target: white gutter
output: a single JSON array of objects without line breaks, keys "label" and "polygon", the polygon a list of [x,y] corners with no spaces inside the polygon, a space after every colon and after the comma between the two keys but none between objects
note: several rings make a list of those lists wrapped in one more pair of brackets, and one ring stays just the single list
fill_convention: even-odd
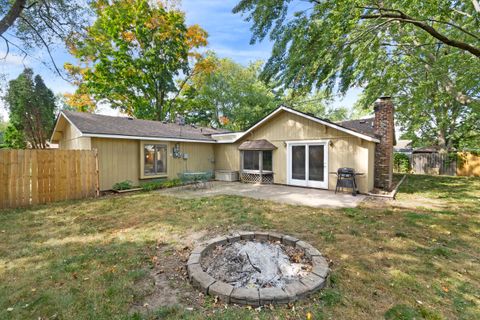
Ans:
[{"label": "white gutter", "polygon": [[215,141],[201,140],[190,139],[172,138],[153,137],[137,136],[122,135],[104,134],[100,134],[82,133],[81,136],[82,137],[107,138],[138,140],[161,141],[187,142],[204,143],[211,143],[215,144],[216,142]]}]

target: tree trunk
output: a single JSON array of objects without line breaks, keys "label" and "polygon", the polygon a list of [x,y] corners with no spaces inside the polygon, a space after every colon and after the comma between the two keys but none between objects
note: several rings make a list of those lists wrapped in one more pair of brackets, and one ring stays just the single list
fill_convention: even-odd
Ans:
[{"label": "tree trunk", "polygon": [[156,106],[156,120],[159,121],[163,121],[164,119],[163,111],[164,107],[164,100],[165,94],[162,90],[159,95],[158,97],[158,94],[155,102]]},{"label": "tree trunk", "polygon": [[2,35],[13,25],[16,20],[20,15],[25,7],[26,3],[26,0],[16,0],[13,4],[9,11],[7,13],[0,21],[0,35]]}]

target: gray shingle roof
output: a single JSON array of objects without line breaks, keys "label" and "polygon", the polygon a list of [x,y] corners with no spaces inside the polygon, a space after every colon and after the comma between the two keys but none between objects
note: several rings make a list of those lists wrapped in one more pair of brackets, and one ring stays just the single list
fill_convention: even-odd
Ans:
[{"label": "gray shingle roof", "polygon": [[349,129],[374,137],[376,136],[374,130],[374,117],[370,118],[354,120],[350,120],[339,122],[338,124]]},{"label": "gray shingle roof", "polygon": [[244,141],[238,148],[240,150],[272,150],[277,149],[277,147],[267,140],[263,139],[259,140]]},{"label": "gray shingle roof", "polygon": [[189,125],[179,125],[175,123],[168,123],[157,121],[135,119],[124,117],[117,117],[80,112],[66,111],[62,111],[69,120],[84,134],[112,135],[144,137],[153,138],[178,139],[206,141],[216,141],[209,135],[217,133],[224,133],[228,131],[202,127],[198,127]]}]

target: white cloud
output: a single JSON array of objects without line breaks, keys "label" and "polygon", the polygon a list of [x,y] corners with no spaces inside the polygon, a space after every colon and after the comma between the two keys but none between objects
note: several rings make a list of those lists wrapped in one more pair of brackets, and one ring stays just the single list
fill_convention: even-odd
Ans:
[{"label": "white cloud", "polygon": [[[210,48],[214,51],[220,56],[233,58],[234,60],[240,60],[244,63],[247,57],[249,59],[246,61],[265,60],[270,56],[270,51],[266,50],[257,50],[253,47],[251,50],[247,49],[238,49],[226,47],[217,47],[213,46]],[[234,59],[239,57],[240,59]]]},{"label": "white cloud", "polygon": [[7,67],[10,66],[23,66],[23,65],[28,63],[28,59],[26,57],[25,60],[22,56],[16,55],[10,52],[7,55],[6,51],[0,51],[0,65]]}]

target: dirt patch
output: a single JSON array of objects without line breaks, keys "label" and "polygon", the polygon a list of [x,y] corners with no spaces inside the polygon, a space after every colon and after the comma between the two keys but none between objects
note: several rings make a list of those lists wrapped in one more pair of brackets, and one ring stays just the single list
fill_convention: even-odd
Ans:
[{"label": "dirt patch", "polygon": [[143,292],[141,300],[133,304],[130,310],[130,313],[148,314],[160,308],[160,307],[181,305],[187,308],[191,308],[198,307],[204,304],[204,295],[195,290],[190,284],[186,267],[186,262],[191,251],[195,244],[209,234],[206,230],[188,232],[186,236],[177,236],[175,245],[159,242],[156,247],[156,254],[152,258],[152,267],[149,272],[149,276],[137,284],[138,291]]}]

